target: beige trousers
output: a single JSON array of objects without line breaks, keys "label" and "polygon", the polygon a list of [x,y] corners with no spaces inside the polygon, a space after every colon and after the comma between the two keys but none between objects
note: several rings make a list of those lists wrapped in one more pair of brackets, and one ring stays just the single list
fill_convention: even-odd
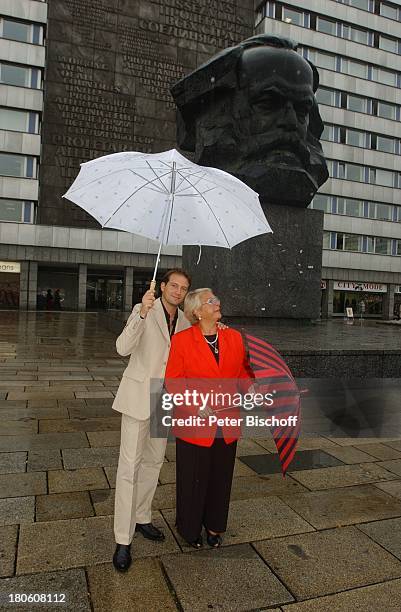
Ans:
[{"label": "beige trousers", "polygon": [[116,543],[123,544],[130,544],[134,535],[136,523],[142,524],[151,522],[151,506],[157,484],[160,471],[164,458],[167,440],[150,437],[149,427],[150,419],[142,421],[123,414],[121,422],[121,435],[119,460],[116,481],[114,527],[114,531]]}]

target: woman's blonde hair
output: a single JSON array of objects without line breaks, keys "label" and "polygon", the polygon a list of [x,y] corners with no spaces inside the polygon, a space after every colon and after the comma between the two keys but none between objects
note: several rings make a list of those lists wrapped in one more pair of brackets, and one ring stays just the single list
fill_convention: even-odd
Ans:
[{"label": "woman's blonde hair", "polygon": [[201,296],[204,292],[211,291],[211,288],[199,288],[188,293],[185,299],[184,304],[184,313],[187,318],[191,324],[197,323],[198,319],[193,312],[198,309],[202,306]]}]

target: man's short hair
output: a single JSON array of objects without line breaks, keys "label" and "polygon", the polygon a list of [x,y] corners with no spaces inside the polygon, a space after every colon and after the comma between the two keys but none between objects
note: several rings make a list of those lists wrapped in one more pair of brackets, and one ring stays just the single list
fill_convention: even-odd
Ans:
[{"label": "man's short hair", "polygon": [[177,274],[183,276],[187,279],[190,288],[192,280],[190,276],[187,272],[180,268],[174,268],[172,269],[171,269],[166,272],[161,280],[161,283],[163,283],[167,284],[173,274]]}]

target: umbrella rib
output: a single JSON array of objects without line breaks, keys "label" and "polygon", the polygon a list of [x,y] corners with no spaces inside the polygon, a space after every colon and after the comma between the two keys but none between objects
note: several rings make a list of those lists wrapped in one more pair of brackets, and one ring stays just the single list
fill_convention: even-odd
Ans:
[{"label": "umbrella rib", "polygon": [[[110,220],[120,209],[125,203],[139,191],[142,189],[143,189],[144,186],[142,185],[135,191],[128,196],[118,207],[110,216],[105,222],[103,225],[103,228]],[[148,184],[152,183],[152,181],[149,181]],[[163,193],[159,191],[158,193]]]},{"label": "umbrella rib", "polygon": [[[196,186],[204,177],[204,173],[203,175],[199,177],[198,181],[194,184],[190,183],[190,185],[194,188],[196,188]],[[187,180],[187,176],[183,177],[178,170],[177,172],[182,178],[180,185],[185,181]],[[178,195],[187,189],[189,187],[184,187],[179,193],[177,189],[176,191],[176,195],[177,193]],[[190,175],[188,176],[197,176],[195,175],[199,173],[194,173]]]},{"label": "umbrella rib", "polygon": [[[148,160],[145,160],[149,168],[160,182],[164,189],[165,190],[166,190],[166,186],[164,184],[160,179],[161,177],[159,177],[156,173],[154,169],[151,165]],[[171,172],[171,167],[168,173],[162,175],[162,177],[166,176]]]},{"label": "umbrella rib", "polygon": [[[95,178],[84,185],[79,185],[74,189],[69,189],[68,193],[72,194],[78,190],[85,188],[93,183],[97,182],[99,181],[99,177],[97,177]],[[108,174],[107,173],[107,177],[111,176],[113,174],[121,172],[121,168],[117,170],[113,171]]]},{"label": "umbrella rib", "polygon": [[168,241],[171,227],[171,221],[173,213],[174,204],[175,198],[175,193],[173,193],[172,196],[171,200],[170,217],[169,221],[167,234],[165,243],[164,244],[168,245]]},{"label": "umbrella rib", "polygon": [[[187,178],[183,177],[182,176],[177,170],[176,173],[177,175],[178,173],[181,178],[182,179],[178,185],[179,188]],[[175,195],[179,193],[177,188],[174,192]],[[186,188],[185,188],[180,191],[185,191]]]},{"label": "umbrella rib", "polygon": [[195,190],[204,201],[207,206],[213,215],[225,239],[229,249],[230,245],[226,235],[216,215],[204,196],[196,188],[187,178],[188,182],[192,185]]},{"label": "umbrella rib", "polygon": [[[245,202],[238,197],[235,193],[230,191],[230,195],[234,198],[240,201],[241,204],[247,207],[247,208],[252,214],[254,216],[259,220],[262,221],[257,215],[253,209]],[[203,193],[207,193],[215,188],[223,188],[223,187],[208,177],[208,181],[215,185],[216,186],[204,191]],[[191,183],[190,183],[198,193],[201,195],[198,190],[196,190],[196,186]],[[200,169],[199,172],[191,174],[191,176],[194,176],[200,172],[202,171]],[[265,222],[267,221],[266,216],[264,220]],[[263,210],[262,208],[262,212],[263,214]],[[201,180],[202,176],[200,179]]]},{"label": "umbrella rib", "polygon": [[[99,177],[96,177],[96,178],[90,181],[84,185],[80,185],[76,187],[76,188],[72,190],[70,188],[69,193],[71,194],[77,191],[78,190],[84,189],[93,183],[98,182],[99,182]],[[138,173],[131,169],[127,168],[123,169],[128,171],[132,173],[142,179],[146,181],[144,185],[141,185],[140,189],[152,183],[154,179],[151,181],[147,181],[147,179]],[[112,175],[118,173],[122,171],[121,167],[120,169],[114,171],[107,174],[107,178]],[[159,193],[164,193],[167,191],[166,190],[162,182],[163,187],[164,187],[164,191],[159,191]],[[166,173],[166,174],[162,176],[165,176],[169,173]]]}]

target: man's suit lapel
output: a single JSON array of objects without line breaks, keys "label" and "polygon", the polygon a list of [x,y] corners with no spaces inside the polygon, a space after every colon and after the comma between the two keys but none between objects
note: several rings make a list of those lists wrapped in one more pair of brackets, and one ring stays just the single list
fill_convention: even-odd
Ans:
[{"label": "man's suit lapel", "polygon": [[178,317],[176,325],[175,333],[176,333],[183,330],[188,328],[189,327],[189,323],[186,317],[183,312],[179,309],[178,310]]},{"label": "man's suit lapel", "polygon": [[155,302],[153,308],[156,321],[158,324],[163,335],[169,344],[170,342],[170,337],[168,332],[166,319],[160,297]]}]

